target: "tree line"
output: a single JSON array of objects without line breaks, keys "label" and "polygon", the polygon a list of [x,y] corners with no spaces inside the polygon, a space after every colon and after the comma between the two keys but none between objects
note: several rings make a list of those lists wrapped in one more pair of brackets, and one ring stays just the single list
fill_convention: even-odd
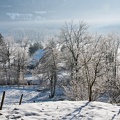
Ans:
[{"label": "tree line", "polygon": [[[108,95],[111,99],[112,102],[120,102],[120,80],[119,65],[120,61],[119,54],[120,36],[115,33],[108,34],[106,35],[92,34],[88,31],[88,27],[85,22],[81,22],[78,24],[71,23],[66,23],[62,26],[60,34],[56,37],[49,38],[49,39],[45,45],[44,50],[45,52],[43,56],[39,61],[38,66],[33,70],[36,75],[42,75],[41,79],[45,86],[50,88],[50,98],[54,97],[56,91],[56,87],[59,86],[63,88],[69,100],[87,100],[91,101],[96,100],[102,95]],[[11,52],[14,47],[10,47],[10,44],[4,43],[2,35],[0,35],[0,63],[1,67],[0,69],[1,83],[3,82],[3,78],[8,85],[10,80],[11,81],[18,84],[18,79],[22,78],[23,81],[26,68],[26,62],[29,58],[27,52],[28,48],[27,47],[28,41],[24,41],[21,46],[17,52]],[[30,56],[32,56],[35,51],[31,49],[34,45],[36,50],[37,46],[39,50],[40,47],[35,44],[28,47],[31,52]],[[60,74],[66,72],[68,73],[68,78],[59,78]],[[10,63],[10,54],[14,53],[15,59],[13,58],[14,62]],[[43,86],[42,82],[40,85]]]},{"label": "tree line", "polygon": [[[50,83],[51,95],[51,97],[54,97],[55,93],[55,87],[61,84],[62,85],[60,86],[64,88],[66,94],[70,100],[88,100],[90,101],[97,100],[100,96],[105,95],[103,96],[108,95],[110,98],[112,102],[120,102],[120,83],[119,76],[120,78],[119,69],[119,60],[120,62],[119,54],[120,36],[116,34],[100,35],[96,34],[92,34],[87,30],[88,28],[87,24],[83,22],[80,22],[78,26],[78,23],[77,25],[73,23],[67,23],[62,27],[61,32],[57,40],[52,38],[48,43],[46,52],[44,56],[40,62],[38,69],[37,67],[38,73],[44,74],[44,79],[49,79]],[[69,75],[69,79],[63,78],[59,83],[59,77],[58,77],[61,73],[66,71],[68,71]],[[64,67],[59,66],[61,62],[61,64],[65,63]]]}]

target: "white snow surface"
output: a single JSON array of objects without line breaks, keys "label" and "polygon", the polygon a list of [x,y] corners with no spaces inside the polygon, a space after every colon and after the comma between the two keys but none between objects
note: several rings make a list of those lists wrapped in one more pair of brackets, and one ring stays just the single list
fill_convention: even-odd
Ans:
[{"label": "white snow surface", "polygon": [[61,119],[68,120],[120,120],[120,106],[108,104],[109,103],[96,102],[78,101],[53,101],[48,101],[50,102],[31,103],[25,103],[19,106],[20,105],[12,105],[5,107],[2,108],[4,109],[0,111],[0,120],[14,120],[12,119],[19,120],[63,120]]},{"label": "white snow surface", "polygon": [[[102,102],[98,102],[94,101],[95,102],[81,101],[66,101],[68,100],[60,101],[51,101],[54,99],[51,99],[47,96],[49,96],[49,91],[45,89],[38,91],[37,90],[39,87],[38,88],[33,86],[31,87],[23,87],[25,88],[15,86],[11,88],[9,87],[1,87],[0,90],[0,96],[1,96],[0,100],[2,99],[2,95],[3,91],[6,91],[4,103],[3,108],[4,109],[0,110],[0,120],[120,120],[120,106],[118,105],[114,105],[107,103]],[[18,105],[20,98],[20,97],[22,93],[23,95],[22,105]],[[34,102],[35,100],[35,104]]]}]

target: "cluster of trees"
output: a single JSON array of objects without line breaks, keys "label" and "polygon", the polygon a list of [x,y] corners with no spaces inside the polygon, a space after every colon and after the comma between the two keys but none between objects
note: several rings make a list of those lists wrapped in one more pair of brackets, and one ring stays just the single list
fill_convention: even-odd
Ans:
[{"label": "cluster of trees", "polygon": [[[49,81],[51,93],[50,97],[54,97],[55,93],[55,88],[59,83],[58,78],[59,74],[63,71],[68,71],[70,75],[69,76],[69,80],[67,80],[67,84],[62,84],[63,89],[64,88],[69,99],[74,100],[84,100],[88,99],[90,101],[98,99],[101,95],[106,95],[106,93],[110,97],[112,102],[116,102],[120,101],[119,96],[120,98],[120,83],[119,76],[120,78],[119,69],[119,62],[120,64],[119,55],[119,46],[120,38],[118,35],[114,34],[109,34],[104,36],[95,34],[95,35],[90,34],[87,30],[87,24],[83,22],[80,22],[78,26],[72,23],[67,23],[62,27],[61,32],[59,39],[57,41],[52,39],[52,40],[48,42],[48,44],[46,48],[46,52],[39,65],[38,69],[38,73],[42,73],[44,77],[44,79],[49,79]],[[60,69],[59,63],[65,63],[64,69]],[[65,83],[63,78],[61,82]]]},{"label": "cluster of trees", "polygon": [[[79,99],[85,99],[86,95],[89,100],[90,101],[95,99],[103,92],[102,88],[106,89],[105,85],[106,86],[107,86],[108,93],[112,94],[111,97],[113,97],[115,91],[119,94],[120,87],[118,70],[119,68],[119,61],[118,57],[119,51],[119,36],[115,35],[102,36],[98,35],[90,35],[86,30],[87,27],[85,23],[80,23],[79,26],[75,26],[72,24],[66,24],[64,28],[62,30],[62,36],[67,48],[69,53],[69,58],[67,62],[71,71],[71,81],[72,89],[70,85],[70,87],[73,91],[73,95],[76,100]],[[117,97],[120,95],[116,96]]]},{"label": "cluster of trees", "polygon": [[0,81],[0,85],[18,85],[23,84],[21,85],[27,84],[27,81],[24,80],[25,76],[25,75],[29,70],[29,60],[36,51],[40,49],[43,49],[43,47],[41,43],[36,41],[33,44],[33,42],[28,40],[27,37],[22,38],[19,42],[12,36],[9,36],[3,37],[1,33],[0,36],[0,77],[1,77]]},{"label": "cluster of trees", "polygon": [[27,64],[28,55],[27,53],[28,41],[26,40],[21,41],[21,43],[19,44],[15,43],[13,38],[11,36],[4,38],[0,33],[0,78],[1,76],[0,83],[1,85],[5,85],[18,84],[23,84],[24,82],[24,76]]},{"label": "cluster of trees", "polygon": [[[43,82],[47,85],[45,86],[50,88],[50,98],[53,98],[55,94],[56,88],[58,85],[64,88],[66,94],[70,100],[88,100],[90,101],[98,99],[102,95],[106,95],[106,94],[110,97],[112,102],[120,102],[120,78],[119,80],[120,74],[120,60],[119,53],[120,39],[119,35],[115,34],[101,35],[96,34],[92,34],[87,31],[87,23],[81,22],[76,25],[72,23],[66,23],[62,28],[59,37],[55,38],[52,38],[48,41],[44,50],[45,52],[42,58],[39,62],[39,65],[35,68],[34,72],[42,75],[42,80],[48,82]],[[9,38],[9,40],[5,40],[0,33],[0,75],[1,79],[0,84],[19,84],[21,80],[24,81],[24,75],[27,67],[27,60],[29,59],[29,55],[31,56],[39,49],[43,48],[41,43],[38,42],[30,45],[27,40],[23,40],[20,45],[11,43]],[[69,74],[69,78],[59,78],[60,74],[67,71]],[[4,81],[6,83],[1,83]]]}]

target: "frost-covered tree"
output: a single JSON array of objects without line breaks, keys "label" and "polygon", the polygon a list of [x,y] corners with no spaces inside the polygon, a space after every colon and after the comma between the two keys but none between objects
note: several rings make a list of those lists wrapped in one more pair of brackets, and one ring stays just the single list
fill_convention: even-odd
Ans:
[{"label": "frost-covered tree", "polygon": [[101,84],[102,83],[103,83],[102,79],[100,78],[104,76],[106,72],[105,69],[105,61],[104,57],[105,59],[104,43],[103,38],[100,36],[95,36],[87,39],[90,41],[85,45],[83,47],[81,51],[81,56],[80,60],[82,65],[81,71],[83,78],[86,82],[87,89],[88,95],[88,100],[91,101],[95,99],[94,96],[95,98],[95,93],[98,92],[97,95],[99,92],[100,88],[99,88]]},{"label": "frost-covered tree", "polygon": [[120,68],[119,64],[120,62],[119,58],[120,52],[119,54],[120,37],[114,33],[115,34],[110,34],[105,37],[106,45],[106,72],[107,70],[106,75],[106,81],[105,88],[106,88],[109,95],[111,99],[111,102],[116,102],[120,101],[120,97],[119,99],[120,93],[120,82],[119,78],[120,74],[120,69],[118,68]]},{"label": "frost-covered tree", "polygon": [[65,46],[65,51],[66,57],[65,57],[67,61],[67,63],[69,67],[71,75],[71,83],[73,87],[74,92],[73,93],[74,99],[76,99],[76,101],[79,97],[79,91],[80,93],[79,89],[80,87],[79,85],[80,79],[81,79],[79,75],[79,71],[81,67],[81,64],[79,60],[80,56],[80,51],[82,47],[82,45],[85,41],[87,36],[87,27],[86,23],[82,22],[81,22],[77,25],[76,25],[71,22],[69,23],[67,23],[62,27],[61,32],[61,37]]},{"label": "frost-covered tree", "polygon": [[44,55],[40,61],[39,67],[38,70],[39,68],[39,73],[42,74],[43,74],[43,79],[45,80],[49,80],[50,96],[48,97],[52,98],[54,97],[56,89],[57,79],[57,53],[56,44],[52,39],[51,42],[50,40],[46,46]]},{"label": "frost-covered tree", "polygon": [[16,79],[15,83],[18,84],[24,84],[25,83],[24,78],[27,68],[27,62],[29,58],[28,51],[29,41],[26,39],[24,39],[21,44],[18,44],[17,46],[17,50],[15,56],[15,63],[16,75]]},{"label": "frost-covered tree", "polygon": [[0,32],[0,78],[1,76],[0,84],[5,84],[6,80],[5,82],[5,73],[6,67],[5,66],[7,59],[6,52],[7,54],[6,45],[4,39],[4,38]]},{"label": "frost-covered tree", "polygon": [[7,58],[6,56],[7,50],[6,51],[6,46],[4,38],[0,32],[0,62],[4,63],[3,62],[5,63]]},{"label": "frost-covered tree", "polygon": [[66,23],[63,27],[61,31],[61,36],[65,46],[64,53],[66,54],[65,59],[66,60],[68,65],[69,65],[71,75],[71,79],[69,87],[71,89],[72,93],[69,94],[72,95],[72,99],[77,100],[82,100],[87,99],[90,101],[94,100],[95,92],[98,91],[97,87],[95,87],[95,85],[100,78],[101,77],[105,74],[105,68],[104,70],[105,63],[105,59],[104,61],[105,56],[104,45],[104,39],[100,36],[94,35],[90,35],[87,31],[87,25],[83,22],[81,22],[77,25],[72,24],[74,23]]}]

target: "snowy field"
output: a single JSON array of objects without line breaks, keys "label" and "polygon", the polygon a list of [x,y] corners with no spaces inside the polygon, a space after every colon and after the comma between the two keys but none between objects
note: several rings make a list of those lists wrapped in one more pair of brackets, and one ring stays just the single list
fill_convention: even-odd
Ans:
[{"label": "snowy field", "polygon": [[16,86],[12,87],[0,87],[0,99],[2,99],[2,95],[4,90],[5,92],[5,96],[4,105],[8,105],[12,104],[13,105],[17,105],[19,102],[21,95],[23,94],[22,104],[23,103],[30,103],[37,102],[45,100],[49,100],[48,97],[49,99],[48,95],[49,97],[49,93],[48,89],[39,88],[39,86],[26,86],[23,88],[24,87],[19,87],[19,88]]},{"label": "snowy field", "polygon": [[[3,107],[3,108],[0,112],[0,120],[63,120],[61,119],[66,120],[120,120],[120,106],[110,104],[101,102],[97,102],[77,101],[50,101],[49,97],[49,91],[47,90],[39,91],[38,92],[36,87],[26,87],[23,89],[22,87],[18,88],[18,87],[11,88],[3,87],[4,88],[0,88],[0,96],[2,97],[3,90],[4,91],[6,91],[5,100]],[[23,94],[23,100],[22,105],[18,105],[19,103],[20,95]]]},{"label": "snowy field", "polygon": [[58,101],[54,102],[50,101],[49,102],[31,103],[25,103],[20,106],[16,105],[11,105],[6,107],[5,106],[1,112],[0,110],[0,120],[14,120],[12,119],[19,120],[63,120],[61,119],[66,120],[120,120],[120,106],[113,105],[105,103],[99,102],[90,102],[90,103],[86,101],[79,101],[75,102],[71,101]]}]

